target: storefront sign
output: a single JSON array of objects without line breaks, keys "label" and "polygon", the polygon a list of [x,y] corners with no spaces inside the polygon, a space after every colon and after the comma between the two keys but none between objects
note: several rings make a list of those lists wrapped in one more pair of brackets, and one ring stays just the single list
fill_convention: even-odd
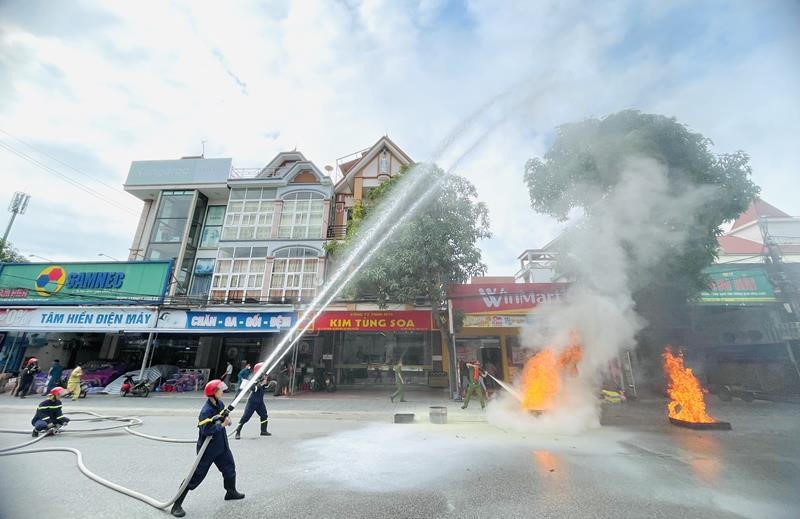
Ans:
[{"label": "storefront sign", "polygon": [[295,314],[291,312],[281,312],[277,313],[269,312],[260,313],[252,312],[202,312],[188,311],[186,315],[186,328],[192,330],[202,329],[206,330],[210,329],[240,331],[256,330],[261,331],[278,331],[290,328],[294,324]]},{"label": "storefront sign", "polygon": [[759,266],[749,266],[744,268],[725,265],[718,265],[704,269],[704,274],[710,278],[709,289],[700,293],[700,303],[749,303],[772,302],[777,301],[773,288],[768,278],[766,270]]},{"label": "storefront sign", "polygon": [[452,302],[454,310],[459,310],[466,314],[525,314],[539,305],[560,302],[570,284],[563,283],[523,284],[519,283],[502,283],[498,284],[475,284],[453,285],[449,287],[448,294]]},{"label": "storefront sign", "polygon": [[110,307],[95,308],[89,307],[78,307],[64,308],[46,307],[30,309],[25,308],[15,309],[5,309],[0,312],[0,328],[39,331],[63,331],[76,330],[83,331],[106,330],[140,330],[151,329],[155,327],[157,312],[154,308]]},{"label": "storefront sign", "polygon": [[19,327],[28,325],[33,317],[33,309],[18,309],[10,308],[8,309],[0,309],[0,328],[11,327]]},{"label": "storefront sign", "polygon": [[316,319],[312,326],[313,331],[429,331],[437,329],[433,324],[432,314],[430,311],[413,310],[409,311],[359,311],[355,312],[343,311],[330,311],[322,312]]},{"label": "storefront sign", "polygon": [[146,261],[139,262],[71,263],[47,264],[0,264],[0,305],[54,305],[77,304],[83,305],[120,304],[161,304],[171,275],[172,261]]},{"label": "storefront sign", "polygon": [[164,309],[159,313],[157,329],[170,330],[204,331],[263,332],[277,332],[291,328],[295,321],[295,312],[237,312],[215,311],[192,311]]},{"label": "storefront sign", "polygon": [[464,316],[463,327],[478,327],[482,328],[487,327],[520,327],[533,324],[533,317],[526,315],[488,315],[468,314]]}]

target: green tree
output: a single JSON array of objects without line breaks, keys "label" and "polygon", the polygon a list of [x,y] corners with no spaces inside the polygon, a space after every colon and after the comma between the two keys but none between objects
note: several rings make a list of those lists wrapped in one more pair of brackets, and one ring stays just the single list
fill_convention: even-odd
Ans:
[{"label": "green tree", "polygon": [[[488,211],[484,203],[478,201],[476,188],[466,178],[446,173],[434,165],[426,174],[430,177],[421,182],[420,191],[409,198],[414,200],[435,181],[437,186],[428,203],[407,221],[361,271],[345,294],[349,298],[359,299],[367,295],[377,296],[378,304],[399,303],[411,304],[419,300],[429,301],[432,307],[435,321],[444,339],[448,339],[447,313],[445,307],[447,285],[453,283],[465,283],[473,276],[482,275],[486,271],[477,242],[481,239],[490,237]],[[407,171],[403,171],[371,191],[362,203],[354,208],[345,239],[340,242],[331,242],[326,246],[334,265],[337,259],[349,245],[358,241],[362,227],[367,224],[370,215],[381,210],[381,204],[391,198]]]},{"label": "green tree", "polygon": [[10,242],[0,241],[0,263],[26,263],[27,259],[23,256],[14,248]]},{"label": "green tree", "polygon": [[[634,295],[640,313],[651,323],[651,327],[674,328],[676,318],[681,319],[681,306],[707,284],[702,271],[715,260],[721,224],[738,216],[758,194],[759,188],[750,180],[751,170],[748,156],[743,152],[717,155],[712,152],[712,140],[693,132],[673,118],[627,110],[601,118],[560,125],[553,143],[542,159],[530,158],[525,167],[524,180],[529,190],[532,207],[537,211],[565,220],[572,209],[578,208],[590,217],[597,204],[618,185],[626,161],[631,158],[645,156],[656,160],[665,167],[669,191],[678,194],[693,186],[712,186],[717,194],[706,201],[693,217],[695,231],[685,246],[667,255],[667,260],[656,267],[628,273],[633,283]],[[655,220],[648,223],[654,234],[667,231],[672,222]]]}]

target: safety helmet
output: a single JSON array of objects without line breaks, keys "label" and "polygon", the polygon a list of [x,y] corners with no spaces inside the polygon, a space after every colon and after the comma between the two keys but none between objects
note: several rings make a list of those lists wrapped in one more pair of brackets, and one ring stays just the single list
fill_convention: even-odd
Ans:
[{"label": "safety helmet", "polygon": [[39,362],[38,361],[38,359],[34,357],[31,357],[27,362],[28,365]]},{"label": "safety helmet", "polygon": [[256,373],[260,370],[263,365],[262,361],[258,363],[257,362],[253,369],[253,372]]},{"label": "safety helmet", "polygon": [[208,382],[205,386],[204,392],[205,396],[209,397],[214,396],[215,393],[220,387],[223,391],[227,389],[227,385],[219,379],[215,379]]},{"label": "safety helmet", "polygon": [[58,398],[59,397],[64,393],[67,391],[62,387],[58,386],[51,389],[48,393],[48,395],[50,395],[54,396]]}]

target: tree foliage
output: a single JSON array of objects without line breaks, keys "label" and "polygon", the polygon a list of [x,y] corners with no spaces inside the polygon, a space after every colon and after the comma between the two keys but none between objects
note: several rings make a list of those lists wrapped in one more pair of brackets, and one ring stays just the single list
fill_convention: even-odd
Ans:
[{"label": "tree foliage", "polygon": [[14,248],[10,242],[0,241],[0,263],[27,263],[27,259],[22,255]]},{"label": "tree foliage", "polygon": [[[652,287],[664,284],[674,287],[677,279],[687,295],[691,296],[706,284],[701,271],[715,260],[721,223],[737,218],[758,195],[759,189],[750,179],[751,171],[748,154],[741,152],[717,155],[711,152],[712,141],[698,133],[694,133],[674,118],[628,110],[599,119],[591,119],[559,126],[555,140],[543,159],[533,158],[526,163],[524,179],[529,191],[532,207],[537,211],[565,220],[572,209],[578,208],[590,215],[596,203],[617,186],[626,161],[633,157],[650,157],[665,166],[670,191],[677,194],[693,186],[713,186],[717,194],[700,207],[695,217],[700,232],[690,237],[688,245],[677,251],[655,272],[631,272],[633,279]],[[670,221],[651,221],[654,234],[666,230]]]},{"label": "tree foliage", "polygon": [[[420,298],[430,302],[442,328],[445,321],[440,311],[445,301],[447,284],[467,282],[471,277],[485,273],[486,267],[482,261],[477,242],[481,239],[490,237],[488,211],[484,203],[478,201],[476,188],[463,177],[446,173],[436,166],[429,168],[419,193],[412,193],[411,200],[416,200],[434,181],[438,186],[427,204],[408,220],[361,271],[347,293],[349,297],[362,298],[367,295],[376,296],[379,304],[396,303],[412,304]],[[359,240],[362,227],[367,225],[370,215],[382,210],[382,203],[392,198],[408,171],[404,170],[371,191],[361,204],[354,208],[345,240],[329,244],[327,250],[333,257],[334,263],[347,247]]]}]

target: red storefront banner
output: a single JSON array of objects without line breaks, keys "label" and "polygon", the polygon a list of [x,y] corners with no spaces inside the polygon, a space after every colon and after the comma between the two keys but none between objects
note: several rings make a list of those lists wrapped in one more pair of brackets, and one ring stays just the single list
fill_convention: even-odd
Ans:
[{"label": "red storefront banner", "polygon": [[460,310],[466,314],[524,314],[539,305],[561,301],[569,283],[533,283],[529,284],[513,283],[493,283],[491,284],[474,284],[450,285],[448,289],[448,295],[452,302],[454,310]]},{"label": "red storefront banner", "polygon": [[390,311],[324,311],[318,316],[310,329],[314,331],[429,331],[435,330],[431,311]]}]

